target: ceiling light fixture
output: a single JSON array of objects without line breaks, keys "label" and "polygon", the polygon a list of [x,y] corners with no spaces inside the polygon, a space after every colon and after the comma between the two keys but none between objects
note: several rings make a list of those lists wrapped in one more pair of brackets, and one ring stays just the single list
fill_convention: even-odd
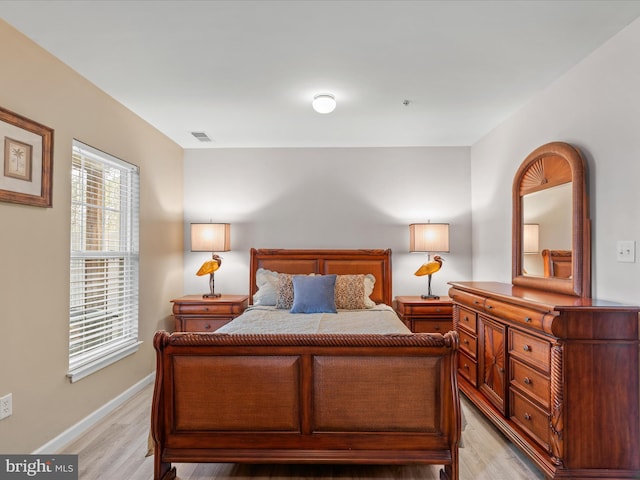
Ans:
[{"label": "ceiling light fixture", "polygon": [[315,95],[312,103],[313,109],[317,112],[323,114],[331,113],[336,107],[336,101],[334,96],[330,94],[319,94]]}]

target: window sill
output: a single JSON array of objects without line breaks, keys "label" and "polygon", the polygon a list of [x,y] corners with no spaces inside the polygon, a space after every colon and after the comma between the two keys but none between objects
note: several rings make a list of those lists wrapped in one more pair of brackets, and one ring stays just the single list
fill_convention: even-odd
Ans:
[{"label": "window sill", "polygon": [[67,377],[71,383],[74,383],[122,359],[137,352],[138,348],[143,342],[138,340],[137,342],[116,351],[105,357],[99,359],[68,372]]}]

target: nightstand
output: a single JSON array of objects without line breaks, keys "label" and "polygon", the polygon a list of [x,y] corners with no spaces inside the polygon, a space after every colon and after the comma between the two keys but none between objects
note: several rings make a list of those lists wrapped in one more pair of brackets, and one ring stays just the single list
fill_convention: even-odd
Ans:
[{"label": "nightstand", "polygon": [[443,333],[453,330],[453,324],[452,313],[453,311],[452,300],[448,297],[443,296],[438,299],[423,299],[419,296],[398,296],[393,302],[393,307],[400,318],[411,331],[415,333]]},{"label": "nightstand", "polygon": [[205,298],[201,295],[188,295],[186,296],[172,300],[176,332],[211,332],[216,330],[240,315],[247,308],[248,302],[248,295],[225,295],[215,298]]}]

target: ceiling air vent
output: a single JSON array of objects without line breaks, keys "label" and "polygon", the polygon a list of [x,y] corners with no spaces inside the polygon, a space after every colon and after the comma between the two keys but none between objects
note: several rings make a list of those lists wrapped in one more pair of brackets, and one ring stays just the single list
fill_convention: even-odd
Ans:
[{"label": "ceiling air vent", "polygon": [[212,140],[208,137],[206,133],[202,132],[191,132],[192,135],[197,139],[202,142],[211,142]]}]

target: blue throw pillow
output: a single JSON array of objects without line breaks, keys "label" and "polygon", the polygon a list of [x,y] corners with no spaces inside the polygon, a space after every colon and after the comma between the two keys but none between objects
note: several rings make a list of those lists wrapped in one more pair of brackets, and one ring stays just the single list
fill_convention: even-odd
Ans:
[{"label": "blue throw pillow", "polygon": [[314,276],[294,275],[292,279],[293,285],[293,304],[290,313],[337,313],[335,301],[335,289],[336,275],[318,275]]}]

